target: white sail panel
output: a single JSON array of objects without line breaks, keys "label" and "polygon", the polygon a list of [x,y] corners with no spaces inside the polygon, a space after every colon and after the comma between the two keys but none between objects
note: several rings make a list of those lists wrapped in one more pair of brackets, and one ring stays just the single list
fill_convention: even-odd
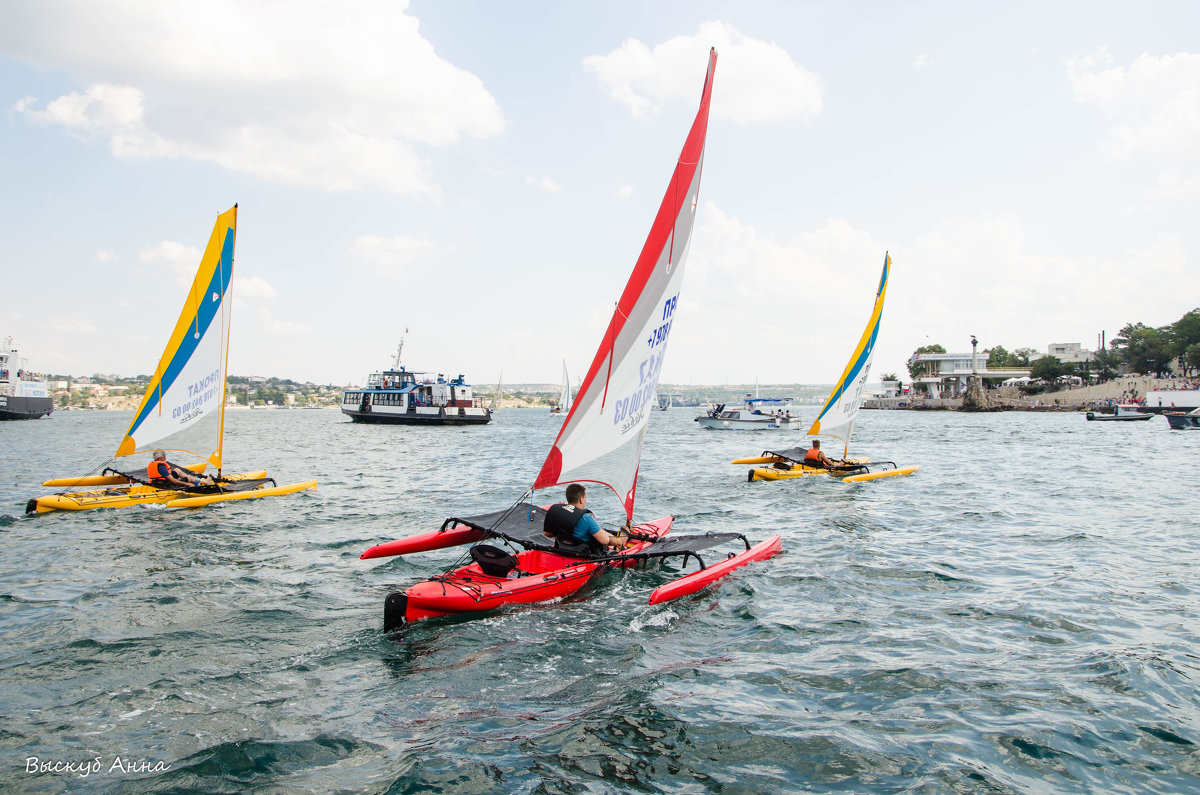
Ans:
[{"label": "white sail panel", "polygon": [[697,205],[716,52],[710,52],[709,66],[698,111],[651,230],[583,384],[533,487],[544,488],[576,480],[607,484],[624,502],[627,516],[632,517],[641,448],[679,298]]},{"label": "white sail panel", "polygon": [[230,286],[233,270],[237,205],[219,216],[174,330],[132,423],[115,455],[122,456],[158,449],[183,450],[204,458],[219,469],[221,464],[223,414],[226,384],[227,345],[230,319]]},{"label": "white sail panel", "polygon": [[885,253],[885,261],[871,316],[850,360],[827,401],[809,430],[807,435],[828,435],[842,440],[848,449],[854,421],[860,409],[878,335],[891,265],[890,255]]},{"label": "white sail panel", "polygon": [[559,401],[560,410],[566,412],[570,410],[571,404],[571,393],[569,379],[565,361],[563,362],[563,385]]}]

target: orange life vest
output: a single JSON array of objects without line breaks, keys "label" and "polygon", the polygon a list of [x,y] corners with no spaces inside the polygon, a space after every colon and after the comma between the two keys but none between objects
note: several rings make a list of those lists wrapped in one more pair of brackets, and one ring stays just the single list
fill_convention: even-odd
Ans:
[{"label": "orange life vest", "polygon": [[808,450],[805,456],[805,461],[815,461],[819,460],[821,453],[819,449],[815,448],[810,448],[812,449]]},{"label": "orange life vest", "polygon": [[167,479],[169,472],[169,465],[164,461],[151,460],[147,467],[148,478],[152,481]]}]

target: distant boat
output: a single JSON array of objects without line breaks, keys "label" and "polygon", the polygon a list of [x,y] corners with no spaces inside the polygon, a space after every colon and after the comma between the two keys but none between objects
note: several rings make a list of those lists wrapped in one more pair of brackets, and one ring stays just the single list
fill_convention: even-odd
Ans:
[{"label": "distant boat", "polygon": [[18,349],[14,346],[12,337],[6,337],[0,353],[0,420],[36,419],[51,414],[53,410],[53,398],[49,393],[45,375],[31,371],[23,367]]},{"label": "distant boat", "polygon": [[753,398],[747,397],[742,407],[729,408],[724,404],[718,404],[701,415],[694,418],[701,428],[720,430],[754,430],[758,431],[801,430],[804,426],[798,407],[793,414],[793,398]]},{"label": "distant boat", "polygon": [[493,411],[473,396],[472,388],[461,374],[456,378],[447,379],[441,374],[431,377],[431,373],[408,370],[400,364],[404,342],[402,338],[392,368],[369,374],[366,388],[344,390],[340,410],[354,422],[417,425],[476,425],[490,422]]},{"label": "distant boat", "polygon": [[1142,413],[1138,411],[1138,406],[1131,404],[1121,404],[1116,407],[1113,415],[1100,414],[1090,411],[1085,414],[1087,421],[1143,421],[1151,419],[1153,415],[1149,413]]},{"label": "distant boat", "polygon": [[776,451],[764,451],[761,456],[734,460],[733,464],[768,464],[772,466],[752,468],[748,474],[748,480],[779,480],[815,474],[826,474],[851,483],[913,473],[920,468],[916,465],[898,466],[893,462],[870,462],[869,457],[850,458],[848,450],[855,420],[860,409],[879,331],[891,266],[890,254],[885,253],[885,260],[872,312],[865,329],[844,371],[808,432],[808,436],[828,436],[843,443],[842,460],[834,460],[831,467],[811,464],[807,459],[809,449],[797,447]]},{"label": "distant boat", "polygon": [[1164,413],[1171,429],[1178,429],[1182,430],[1193,429],[1200,429],[1200,407],[1190,412],[1186,413]]},{"label": "distant boat", "polygon": [[567,369],[564,359],[563,366],[563,382],[558,404],[551,408],[551,414],[562,414],[569,413],[571,406],[571,391]]},{"label": "distant boat", "polygon": [[494,414],[500,407],[500,402],[502,399],[502,372],[499,377],[489,405],[489,410]]},{"label": "distant boat", "polygon": [[[30,514],[61,510],[76,511],[143,504],[164,504],[168,507],[197,507],[217,502],[281,495],[317,486],[314,480],[279,486],[262,471],[223,476],[223,444],[227,383],[226,379],[237,205],[218,217],[176,325],[131,424],[113,458],[156,452],[184,452],[201,459],[198,463],[175,468],[196,483],[189,485],[176,484],[150,476],[150,462],[126,469],[106,468],[98,475],[48,480],[43,486],[64,488],[103,487],[95,490],[69,491],[29,500],[25,511]],[[202,476],[209,464],[216,469],[212,476]]]}]

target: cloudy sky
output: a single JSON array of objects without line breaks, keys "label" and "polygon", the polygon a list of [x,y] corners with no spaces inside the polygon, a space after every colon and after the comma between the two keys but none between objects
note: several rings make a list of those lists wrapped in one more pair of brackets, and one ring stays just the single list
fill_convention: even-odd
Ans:
[{"label": "cloudy sky", "polygon": [[0,0],[0,200],[1,336],[13,335],[34,369],[71,374],[152,372],[218,213],[237,203],[239,211],[231,372],[346,385],[387,364],[406,328],[405,364],[417,369],[466,374],[476,384],[558,381],[564,360],[576,379],[584,373],[644,240],[697,107],[710,45],[719,50],[700,207],[684,290],[662,376],[663,383],[833,382],[869,315],[885,250],[895,262],[873,373],[904,372],[905,359],[920,345],[1033,347],[1111,337],[1125,323],[1169,324],[1200,304],[1200,4],[1192,2],[864,3],[810,2],[500,2],[457,0],[326,2]]}]

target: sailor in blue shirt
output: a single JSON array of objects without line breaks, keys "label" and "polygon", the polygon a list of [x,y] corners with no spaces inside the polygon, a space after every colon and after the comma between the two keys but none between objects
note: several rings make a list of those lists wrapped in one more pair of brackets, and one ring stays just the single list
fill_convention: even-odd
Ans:
[{"label": "sailor in blue shirt", "polygon": [[[581,483],[571,483],[566,488],[566,504],[555,504],[548,509],[545,521],[545,534],[550,537],[569,538],[582,542],[615,549],[623,549],[629,541],[627,534],[622,533],[614,534],[600,527],[591,512],[586,509],[587,502],[586,489]],[[626,529],[630,526],[627,520]]]}]

